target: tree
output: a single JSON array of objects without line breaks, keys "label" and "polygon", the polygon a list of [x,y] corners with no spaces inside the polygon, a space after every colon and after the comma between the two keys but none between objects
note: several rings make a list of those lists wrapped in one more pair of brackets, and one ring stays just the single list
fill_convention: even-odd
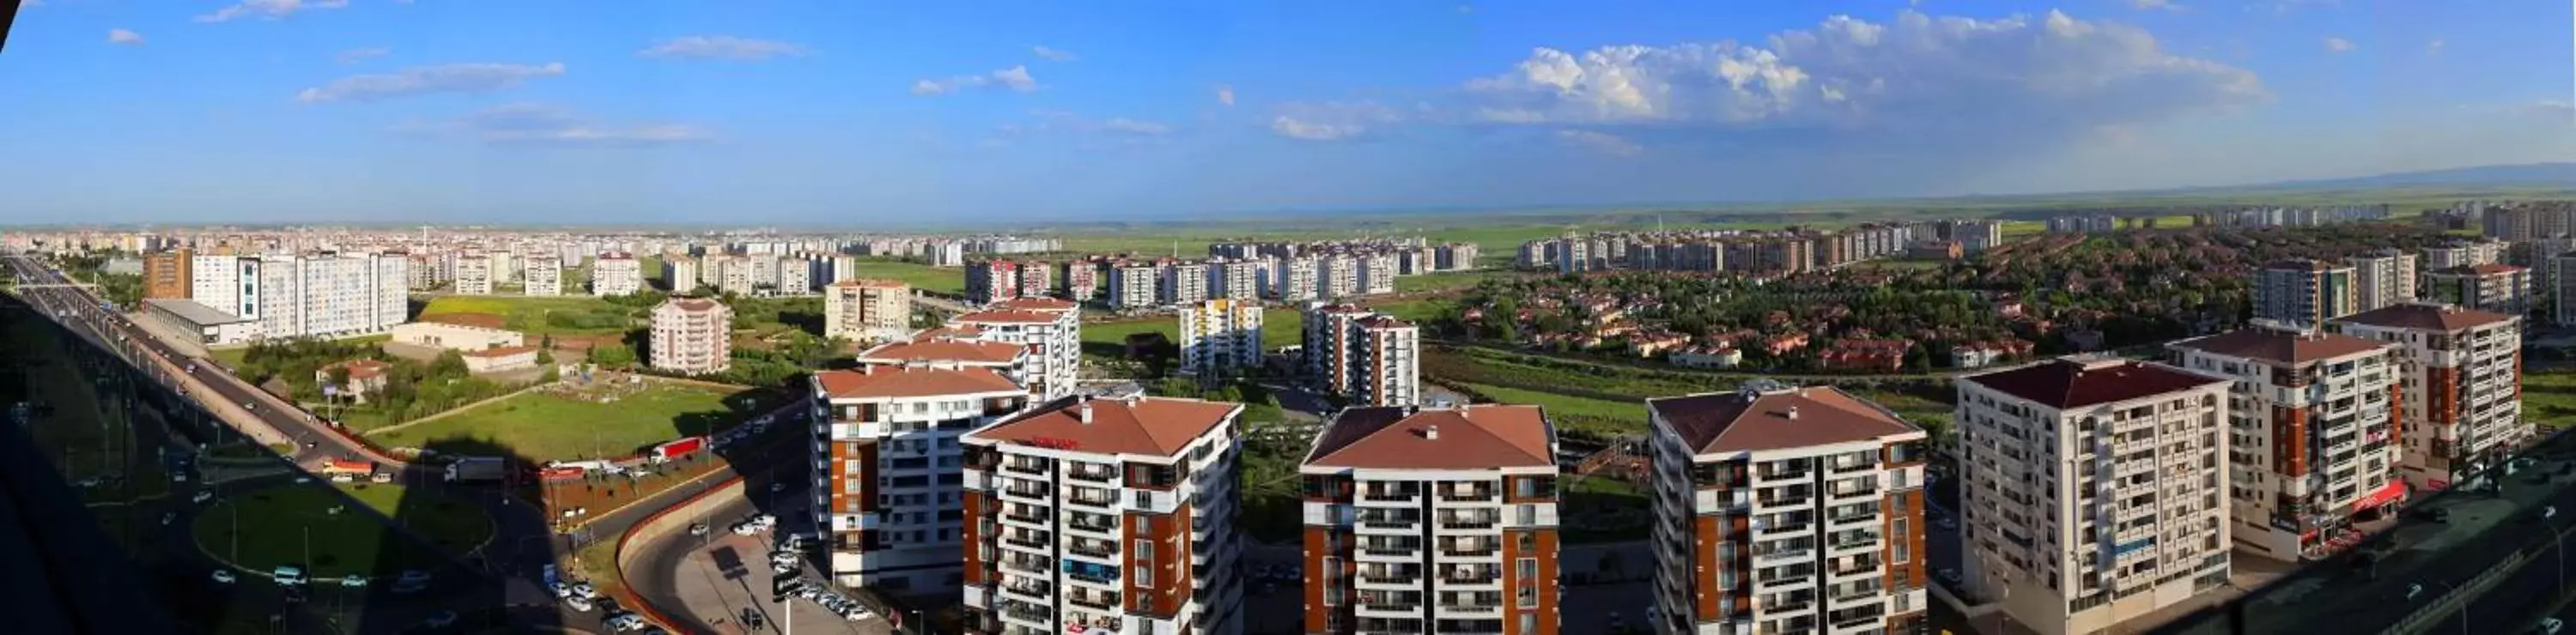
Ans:
[{"label": "tree", "polygon": [[629,367],[635,364],[637,360],[637,356],[633,348],[623,344],[603,344],[592,347],[589,356],[589,362],[605,367],[620,368]]},{"label": "tree", "polygon": [[460,352],[453,350],[447,350],[442,352],[430,366],[428,374],[428,379],[453,379],[465,377],[470,374]]}]

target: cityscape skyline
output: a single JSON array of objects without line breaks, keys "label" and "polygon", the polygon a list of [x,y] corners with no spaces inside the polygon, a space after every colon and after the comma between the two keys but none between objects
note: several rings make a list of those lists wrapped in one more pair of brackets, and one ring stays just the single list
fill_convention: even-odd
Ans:
[{"label": "cityscape skyline", "polygon": [[1268,212],[1880,198],[2215,186],[2566,158],[2576,146],[2566,69],[2531,59],[2562,59],[2566,6],[2134,2],[1923,4],[1890,0],[1776,7],[1505,5],[1246,7],[1186,11],[1029,5],[1012,12],[934,8],[894,12],[827,5],[749,9],[645,3],[621,19],[596,21],[573,7],[374,2],[256,2],[182,7],[59,0],[24,9],[0,71],[32,88],[0,135],[18,139],[0,199],[13,221],[326,222],[390,218],[472,222],[904,224],[926,216],[1045,223]]}]

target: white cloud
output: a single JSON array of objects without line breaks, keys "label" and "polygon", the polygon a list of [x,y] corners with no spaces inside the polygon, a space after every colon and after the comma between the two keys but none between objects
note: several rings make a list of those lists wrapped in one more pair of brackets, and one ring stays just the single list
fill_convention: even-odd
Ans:
[{"label": "white cloud", "polygon": [[1235,105],[1235,94],[1233,89],[1228,85],[1218,85],[1215,91],[1215,98],[1221,105],[1229,107]]},{"label": "white cloud", "polygon": [[2441,38],[2434,38],[2427,42],[2425,50],[2426,55],[2430,56],[2440,54],[2445,45],[2445,40]]},{"label": "white cloud", "polygon": [[2334,53],[2341,53],[2353,50],[2357,46],[2349,40],[2339,37],[2329,37],[2324,39],[2323,44],[2327,51]]},{"label": "white cloud", "polygon": [[956,76],[941,80],[918,79],[911,89],[912,93],[918,95],[941,95],[972,88],[994,87],[1017,92],[1030,92],[1037,89],[1037,83],[1027,70],[1025,64],[980,75]]},{"label": "white cloud", "polygon": [[2171,0],[2129,0],[2130,5],[2135,8],[2143,10],[2155,10],[2178,11],[2184,9],[2183,5],[2176,3]]},{"label": "white cloud", "polygon": [[226,6],[212,13],[195,16],[194,21],[202,23],[220,23],[246,17],[256,17],[269,20],[282,19],[298,12],[308,10],[339,9],[347,6],[347,0],[243,0],[238,3]]},{"label": "white cloud", "polygon": [[725,35],[706,36],[694,35],[668,39],[637,52],[642,57],[673,59],[714,59],[740,61],[755,61],[784,56],[796,56],[808,53],[808,49],[800,45],[781,41],[754,39]]},{"label": "white cloud", "polygon": [[335,59],[338,63],[349,64],[390,54],[390,47],[368,47],[343,51],[336,54]]},{"label": "white cloud", "polygon": [[1033,46],[1032,51],[1037,57],[1051,61],[1064,62],[1076,61],[1079,57],[1071,52],[1043,46]]},{"label": "white cloud", "polygon": [[1170,126],[1157,122],[1120,118],[1111,118],[1098,123],[1098,129],[1105,132],[1145,136],[1156,136],[1168,134],[1172,131]]},{"label": "white cloud", "polygon": [[713,137],[703,129],[680,125],[603,126],[588,121],[569,109],[542,104],[514,103],[482,109],[451,120],[407,123],[396,127],[396,132],[429,138],[471,141],[495,145],[573,147],[643,147],[709,141]]},{"label": "white cloud", "polygon": [[113,45],[121,45],[140,46],[145,44],[145,38],[137,33],[126,29],[118,28],[109,30],[106,38],[107,42]]},{"label": "white cloud", "polygon": [[1275,133],[1292,138],[1308,140],[1336,140],[1354,136],[1364,131],[1362,127],[1344,124],[1340,125],[1306,121],[1283,115],[1275,118],[1271,124],[1271,128]]},{"label": "white cloud", "polygon": [[305,89],[298,94],[297,99],[304,102],[369,101],[420,94],[450,92],[488,92],[517,86],[530,79],[559,76],[566,72],[563,63],[551,63],[544,66],[495,63],[468,63],[405,68],[393,73],[356,75],[342,78],[320,87]]},{"label": "white cloud", "polygon": [[1467,119],[1509,124],[1674,125],[1736,130],[1797,129],[1850,132],[1861,128],[1919,134],[2051,136],[2059,141],[2103,125],[2155,122],[2202,111],[2220,111],[2266,102],[2270,96],[2253,73],[2216,62],[2173,55],[2144,30],[2120,24],[2082,21],[2058,12],[1989,20],[1932,16],[1905,10],[1891,23],[1879,24],[1844,16],[1831,17],[1814,28],[1774,33],[1758,46],[1734,41],[1663,46],[1607,46],[1577,54],[1541,47],[1509,72],[1467,82],[1460,111]]},{"label": "white cloud", "polygon": [[1620,136],[1600,132],[1583,130],[1557,130],[1556,137],[1561,141],[1569,144],[1614,156],[1633,156],[1643,151],[1643,147]]}]

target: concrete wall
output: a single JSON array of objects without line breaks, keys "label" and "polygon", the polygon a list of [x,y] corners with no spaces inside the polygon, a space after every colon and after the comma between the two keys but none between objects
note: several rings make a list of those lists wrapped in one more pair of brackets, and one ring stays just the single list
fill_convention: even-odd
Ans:
[{"label": "concrete wall", "polygon": [[[687,530],[691,519],[699,517],[711,509],[743,496],[744,479],[738,475],[683,502],[658,511],[632,526],[619,539],[615,555],[621,576],[635,565],[632,547]],[[631,590],[620,600],[657,623],[669,628],[678,628],[679,624],[668,617],[666,610],[677,610],[681,607],[658,607],[631,591],[632,585],[621,579],[620,586]]]}]

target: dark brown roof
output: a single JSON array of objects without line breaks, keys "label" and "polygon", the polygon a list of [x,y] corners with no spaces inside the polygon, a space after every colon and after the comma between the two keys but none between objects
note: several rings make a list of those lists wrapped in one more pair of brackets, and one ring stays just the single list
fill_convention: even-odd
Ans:
[{"label": "dark brown roof", "polygon": [[2214,354],[2294,365],[2370,352],[2386,348],[2388,344],[2346,335],[2329,333],[2304,335],[2294,331],[2256,328],[2236,331],[2172,343],[2172,347],[2203,351]]},{"label": "dark brown roof", "polygon": [[1921,430],[1888,410],[1832,387],[1810,387],[1766,393],[1717,393],[1647,400],[1647,405],[1696,453],[1759,451],[1865,441]]},{"label": "dark brown roof", "polygon": [[[1509,467],[1553,467],[1552,444],[1556,434],[1539,406],[1495,404],[1439,409],[1419,409],[1408,407],[1355,407],[1341,410],[1319,435],[1304,465],[1326,467],[1383,469],[1476,470]],[[1436,429],[1436,436],[1426,433]]]},{"label": "dark brown roof", "polygon": [[2462,308],[2452,305],[2424,303],[2404,303],[2363,312],[2337,319],[2337,321],[2387,328],[2400,328],[2449,332],[2508,322],[2516,318],[2507,314]]},{"label": "dark brown roof", "polygon": [[856,358],[862,362],[951,361],[972,364],[1006,364],[1025,355],[1027,347],[1023,345],[980,340],[938,339],[920,340],[885,344],[858,354]]},{"label": "dark brown roof", "polygon": [[2214,384],[2229,384],[2231,380],[2197,374],[2161,364],[2124,360],[2089,362],[2059,359],[2011,369],[1960,378],[2009,395],[2061,410],[2129,400]]},{"label": "dark brown roof", "polygon": [[1357,324],[1363,328],[1378,329],[1411,328],[1416,325],[1404,320],[1384,315],[1376,315],[1359,319]]},{"label": "dark brown roof", "polygon": [[[969,438],[1026,444],[1071,441],[1070,450],[1089,453],[1175,456],[1192,441],[1236,416],[1242,408],[1240,404],[1165,397],[1141,397],[1133,400],[1072,397],[1057,400],[1006,421],[969,433]],[[1084,422],[1080,411],[1088,407],[1091,421]]]},{"label": "dark brown roof", "polygon": [[1022,391],[1017,384],[989,369],[977,367],[958,369],[919,367],[870,366],[857,371],[827,371],[815,374],[821,388],[828,397],[842,399],[899,398]]}]

